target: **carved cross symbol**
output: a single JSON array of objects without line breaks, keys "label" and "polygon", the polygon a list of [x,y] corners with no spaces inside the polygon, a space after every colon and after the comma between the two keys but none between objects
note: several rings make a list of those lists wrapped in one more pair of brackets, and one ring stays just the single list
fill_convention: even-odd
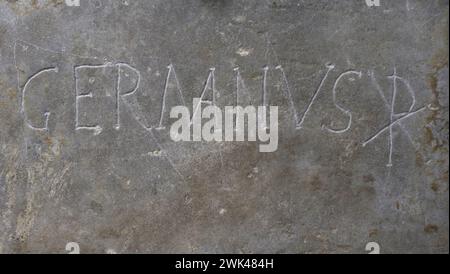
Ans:
[{"label": "carved cross symbol", "polygon": [[[397,74],[396,68],[394,68],[394,72],[392,76],[387,77],[393,81],[393,87],[392,96],[389,104],[387,98],[383,94],[378,84],[376,82],[372,71],[372,79],[376,85],[377,89],[390,113],[390,122],[362,144],[364,147],[376,139],[385,132],[389,132],[389,159],[387,164],[388,168],[393,166],[392,159],[393,150],[394,146],[393,137],[393,132],[394,126],[398,126],[407,134],[408,134],[406,130],[402,125],[401,122],[406,119],[426,109],[426,106],[415,110],[414,109],[416,102],[415,94],[408,82]],[[408,92],[412,98],[412,102],[407,112],[396,113],[395,108],[398,90],[398,83],[399,81],[403,83],[406,87]]]}]

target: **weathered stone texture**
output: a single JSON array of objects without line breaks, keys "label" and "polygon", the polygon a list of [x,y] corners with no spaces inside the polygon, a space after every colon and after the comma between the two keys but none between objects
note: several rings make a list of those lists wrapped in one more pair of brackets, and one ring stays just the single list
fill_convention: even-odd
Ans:
[{"label": "weathered stone texture", "polygon": [[[380,6],[367,7],[365,0],[328,1],[320,0],[287,1],[169,0],[81,0],[81,7],[68,7],[63,0],[0,0],[0,253],[65,253],[66,242],[78,242],[82,253],[271,253],[364,253],[367,242],[378,242],[382,253],[449,253],[448,135],[449,107],[448,34],[449,2],[444,0],[415,0],[381,1]],[[272,153],[259,153],[257,142],[175,143],[170,139],[168,130],[145,130],[159,125],[164,89],[167,93],[167,108],[180,104],[180,88],[188,105],[201,94],[211,68],[215,68],[214,75],[217,105],[232,105],[238,89],[242,104],[261,104],[265,66],[267,70],[265,87],[269,103],[280,107],[279,149]],[[80,99],[78,114],[80,124],[101,125],[102,131],[76,130],[77,92],[93,92],[93,99]],[[136,92],[120,101],[120,129],[117,125],[115,91],[131,92],[135,86]],[[244,84],[237,87],[237,66]],[[163,119],[163,126],[170,127],[170,119]],[[95,65],[103,65],[104,69],[88,69]],[[39,130],[46,126],[46,111],[48,115],[48,130]],[[395,89],[395,107],[390,103]]]}]

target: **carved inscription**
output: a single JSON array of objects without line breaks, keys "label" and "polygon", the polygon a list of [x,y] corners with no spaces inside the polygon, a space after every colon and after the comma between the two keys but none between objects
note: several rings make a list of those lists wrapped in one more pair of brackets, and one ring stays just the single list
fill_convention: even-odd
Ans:
[{"label": "carved inscription", "polygon": [[[166,129],[165,122],[168,118],[167,99],[170,84],[175,83],[179,98],[184,106],[187,106],[173,63],[167,66],[164,88],[162,91],[161,104],[158,123],[152,126],[139,114],[149,110],[142,111],[138,104],[130,104],[128,100],[136,100],[136,95],[146,87],[141,87],[142,79],[141,72],[133,66],[124,62],[113,63],[109,62],[102,64],[88,64],[76,65],[73,70],[75,105],[75,131],[90,131],[94,135],[100,135],[105,129],[102,123],[102,117],[90,117],[85,109],[90,100],[101,100],[94,95],[97,91],[92,89],[99,88],[95,83],[97,74],[103,75],[107,72],[112,75],[112,87],[105,87],[105,98],[112,101],[114,107],[107,112],[114,117],[114,129],[121,130],[121,116],[124,108],[128,108],[140,126],[147,131]],[[302,112],[297,112],[292,90],[283,66],[279,65],[274,67],[264,66],[261,70],[261,98],[262,106],[270,106],[267,94],[268,73],[271,69],[280,72],[282,84],[287,96],[288,106],[292,111],[296,130],[302,130],[307,119],[320,93],[328,91],[331,95],[334,107],[346,118],[343,126],[322,125],[322,129],[332,134],[344,134],[352,130],[354,116],[351,110],[339,103],[338,96],[345,96],[337,93],[337,89],[346,81],[358,81],[362,79],[364,72],[357,70],[350,70],[342,72],[335,78],[331,91],[324,90],[325,83],[329,81],[330,75],[337,67],[330,63],[325,65],[325,72]],[[402,124],[403,121],[427,109],[423,107],[416,107],[416,98],[415,93],[408,81],[397,74],[397,69],[393,67],[393,74],[386,77],[392,83],[392,90],[388,99],[377,81],[374,71],[369,71],[368,76],[370,82],[378,93],[383,104],[389,114],[389,119],[384,126],[361,142],[362,147],[365,147],[384,134],[389,135],[387,167],[391,167],[393,163],[392,157],[395,146],[392,132],[398,127],[411,141],[411,136]],[[28,97],[33,91],[31,87],[35,80],[48,74],[60,72],[58,67],[48,67],[40,70],[36,73],[28,77],[21,89],[22,101],[20,110],[24,118],[25,125],[32,130],[45,132],[49,130],[48,122],[51,112],[42,113],[44,124],[33,124],[29,119],[26,104],[30,103]],[[191,126],[202,105],[216,106],[216,70],[213,66],[207,73],[204,85],[196,104],[193,105],[191,121]],[[395,111],[399,94],[399,85],[406,87],[407,94],[411,99],[411,103],[407,111],[399,112]],[[234,68],[235,98],[234,103],[239,107],[241,93],[244,83],[239,68]],[[130,84],[124,84],[125,76]],[[209,93],[211,99],[205,99]]]}]

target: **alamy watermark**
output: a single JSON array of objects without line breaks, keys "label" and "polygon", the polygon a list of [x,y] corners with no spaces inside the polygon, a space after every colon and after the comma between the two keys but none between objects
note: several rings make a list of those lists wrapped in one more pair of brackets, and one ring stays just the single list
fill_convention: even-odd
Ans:
[{"label": "alamy watermark", "polygon": [[[200,141],[232,142],[234,141],[241,142],[247,141],[250,142],[260,141],[259,152],[275,152],[278,148],[278,106],[246,106],[245,108],[241,106],[225,106],[223,110],[209,101],[205,101],[199,98],[193,98],[192,116],[188,107],[184,106],[176,106],[171,109],[170,114],[170,118],[177,119],[172,125],[170,129],[170,137],[174,142],[185,141],[202,142]],[[205,108],[201,108],[203,104],[209,104]]]},{"label": "alamy watermark", "polygon": [[365,0],[367,6],[372,7],[374,6],[379,7],[380,5],[380,0]]},{"label": "alamy watermark", "polygon": [[80,0],[65,0],[66,5],[69,6],[74,6],[79,7],[80,5]]}]

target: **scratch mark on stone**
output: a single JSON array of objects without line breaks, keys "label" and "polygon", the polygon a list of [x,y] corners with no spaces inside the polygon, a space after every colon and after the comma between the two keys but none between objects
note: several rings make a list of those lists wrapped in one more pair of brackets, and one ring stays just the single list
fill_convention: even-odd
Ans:
[{"label": "scratch mark on stone", "polygon": [[65,55],[78,58],[87,59],[102,59],[96,56],[85,56],[73,54],[68,53],[63,50],[58,51],[58,50],[49,49],[35,44],[28,41],[18,39],[17,38],[16,43],[18,42],[21,43],[25,45],[31,46],[37,49],[51,53],[61,55]]},{"label": "scratch mark on stone", "polygon": [[396,124],[416,114],[425,110],[426,108],[427,107],[423,107],[419,109],[409,113],[393,121],[393,122],[379,130],[378,132],[368,139],[363,143],[363,147],[364,147],[368,144],[374,140],[383,133],[391,127],[391,126]]}]

